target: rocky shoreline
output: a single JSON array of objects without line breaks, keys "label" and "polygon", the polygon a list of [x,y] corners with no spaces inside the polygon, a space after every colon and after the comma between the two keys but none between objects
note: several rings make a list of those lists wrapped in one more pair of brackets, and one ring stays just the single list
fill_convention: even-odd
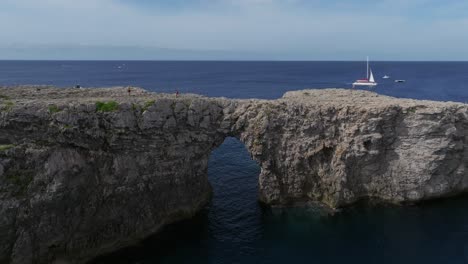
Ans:
[{"label": "rocky shoreline", "polygon": [[414,202],[460,194],[468,190],[468,175],[466,168],[468,157],[468,106],[460,103],[398,99],[365,91],[338,89],[308,90],[289,92],[277,100],[211,98],[195,95],[156,94],[137,88],[120,87],[92,89],[70,89],[38,86],[0,88],[0,238],[0,263],[46,263],[61,262],[82,263],[94,257],[132,244],[156,232],[165,225],[194,215],[209,199],[211,188],[207,178],[208,159],[213,149],[217,147],[229,136],[239,138],[261,167],[259,178],[259,200],[274,207],[302,203],[319,203],[332,208],[348,206],[362,199],[379,200],[391,203]]}]

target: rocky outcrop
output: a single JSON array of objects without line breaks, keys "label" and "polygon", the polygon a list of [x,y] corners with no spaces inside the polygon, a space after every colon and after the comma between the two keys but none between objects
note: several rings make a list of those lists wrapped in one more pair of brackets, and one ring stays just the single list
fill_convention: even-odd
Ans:
[{"label": "rocky outcrop", "polygon": [[229,135],[239,138],[262,168],[259,178],[259,200],[271,205],[284,205],[308,202],[324,204],[332,208],[349,205],[361,199],[381,200],[394,203],[411,202],[458,194],[468,189],[468,173],[464,170],[468,157],[465,139],[468,134],[468,108],[465,104],[397,99],[363,91],[333,89],[290,92],[279,100],[237,100],[186,95],[155,94],[134,87],[129,94],[126,88],[92,89],[60,89],[45,87],[0,88],[0,238],[0,263],[47,263],[63,261],[80,262],[133,243],[159,230],[163,225],[194,215],[209,199],[211,191],[206,172],[210,153]]},{"label": "rocky outcrop", "polygon": [[468,145],[465,140],[468,134],[468,108],[465,104],[398,99],[363,91],[341,90],[312,90],[308,91],[289,92],[283,98],[273,103],[263,103],[260,110],[250,120],[240,136],[262,167],[259,179],[261,200],[269,204],[283,205],[300,202],[319,202],[333,208],[349,205],[361,199],[368,199],[396,203],[413,202],[457,194],[468,189],[468,174],[466,170]]}]

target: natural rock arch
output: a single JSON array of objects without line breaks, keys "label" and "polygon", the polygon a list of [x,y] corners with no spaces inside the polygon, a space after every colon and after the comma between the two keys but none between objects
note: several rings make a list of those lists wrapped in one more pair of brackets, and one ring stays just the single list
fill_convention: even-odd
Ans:
[{"label": "natural rock arch", "polygon": [[269,205],[286,205],[299,202],[315,202],[334,208],[347,205],[365,197],[398,203],[417,201],[461,193],[468,188],[466,136],[468,127],[467,106],[462,104],[397,99],[362,91],[340,90],[314,90],[290,92],[279,100],[237,100],[184,95],[153,94],[141,89],[134,89],[129,97],[126,88],[100,89],[65,89],[26,87],[0,89],[0,201],[0,262],[25,263],[47,263],[62,259],[82,261],[135,242],[157,231],[163,226],[180,219],[191,217],[208,201],[211,192],[206,173],[209,154],[229,136],[239,138],[262,169],[259,178],[259,199]]}]

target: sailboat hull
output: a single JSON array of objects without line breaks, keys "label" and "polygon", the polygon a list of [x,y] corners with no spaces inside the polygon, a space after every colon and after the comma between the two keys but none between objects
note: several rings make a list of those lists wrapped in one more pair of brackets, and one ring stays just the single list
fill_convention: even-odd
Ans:
[{"label": "sailboat hull", "polygon": [[372,87],[377,86],[377,83],[375,82],[356,82],[352,84],[354,88],[354,86],[367,86]]}]

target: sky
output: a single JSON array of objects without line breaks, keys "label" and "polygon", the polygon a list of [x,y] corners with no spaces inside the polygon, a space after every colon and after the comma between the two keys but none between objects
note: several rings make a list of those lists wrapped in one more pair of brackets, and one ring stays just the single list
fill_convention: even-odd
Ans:
[{"label": "sky", "polygon": [[468,60],[468,1],[463,0],[255,0],[0,0],[0,59],[181,59],[234,60],[363,60],[367,55],[376,60]]}]

